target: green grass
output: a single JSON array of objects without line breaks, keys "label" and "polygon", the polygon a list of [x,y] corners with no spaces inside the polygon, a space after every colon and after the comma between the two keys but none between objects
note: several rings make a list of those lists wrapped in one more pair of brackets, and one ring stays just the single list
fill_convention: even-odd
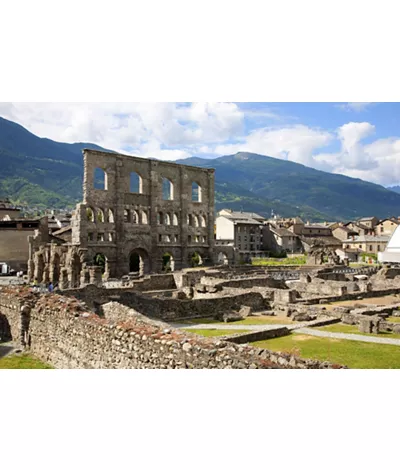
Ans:
[{"label": "green grass", "polygon": [[321,327],[317,327],[314,329],[318,330],[336,333],[344,333],[357,334],[361,335],[378,337],[383,338],[387,338],[400,339],[400,334],[389,332],[382,332],[378,334],[373,334],[363,333],[359,332],[358,326],[354,325],[349,325],[338,323],[339,324],[334,324]]},{"label": "green grass", "polygon": [[247,332],[250,330],[233,329],[229,330],[215,329],[185,329],[185,332],[186,331],[207,337],[213,337],[220,336],[231,335],[239,333]]},{"label": "green grass", "polygon": [[400,323],[400,317],[397,317],[391,316],[387,318],[387,321],[390,322],[396,323]]},{"label": "green grass", "polygon": [[278,258],[274,260],[266,258],[256,258],[252,259],[252,265],[255,266],[271,266],[294,265],[302,265],[306,264],[306,257],[304,256],[298,256],[300,257],[284,258]]},{"label": "green grass", "polygon": [[346,365],[350,368],[361,369],[396,369],[400,368],[400,346],[359,342],[355,341],[316,337],[308,335],[296,334],[292,334],[287,336],[253,343],[251,345],[274,351],[285,352],[295,354],[305,358],[317,359],[317,360]]},{"label": "green grass", "polygon": [[[229,324],[236,325],[253,325],[276,324],[295,324],[298,322],[294,322],[287,317],[267,316],[261,316],[259,317],[248,317],[243,320],[236,321]],[[220,322],[210,318],[206,319],[195,319],[183,321],[182,323],[189,324],[211,324],[226,325],[226,322]]]},{"label": "green grass", "polygon": [[20,355],[12,355],[4,357],[0,359],[0,369],[53,369],[50,365],[46,364],[39,360],[27,354]]}]

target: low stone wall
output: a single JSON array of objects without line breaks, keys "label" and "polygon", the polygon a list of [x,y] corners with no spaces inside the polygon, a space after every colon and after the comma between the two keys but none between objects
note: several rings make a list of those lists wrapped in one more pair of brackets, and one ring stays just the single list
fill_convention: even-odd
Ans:
[{"label": "low stone wall", "polygon": [[303,299],[302,302],[310,305],[317,304],[322,300],[326,303],[348,300],[360,300],[368,298],[376,297],[380,297],[388,295],[396,294],[400,294],[400,288],[396,287],[397,288],[389,287],[391,288],[370,291],[364,292],[360,292],[348,293],[343,295],[337,296],[325,296],[321,295],[316,298]]},{"label": "low stone wall", "polygon": [[[205,338],[183,331],[170,328],[165,324],[147,318],[118,303],[114,303],[105,308],[108,314],[114,315],[115,321],[100,318],[84,308],[78,300],[55,294],[44,294],[36,296],[20,289],[9,289],[0,291],[0,311],[9,320],[15,341],[21,326],[19,316],[14,313],[27,303],[31,302],[29,332],[31,352],[40,359],[58,368],[139,368],[163,369],[168,368],[319,368],[341,368],[326,362],[311,361],[247,346],[243,346],[212,338]],[[121,318],[127,319],[123,321],[117,321]]]},{"label": "low stone wall", "polygon": [[224,288],[237,288],[246,289],[256,287],[266,287],[280,289],[287,289],[287,286],[283,280],[276,280],[272,278],[267,277],[253,277],[242,279],[224,280],[214,277],[205,276],[201,278],[200,282],[204,285],[209,286],[213,286],[217,285]]},{"label": "low stone wall", "polygon": [[239,309],[243,304],[252,307],[253,311],[264,311],[269,305],[260,293],[246,293],[234,296],[207,298],[202,299],[184,300],[165,298],[159,298],[147,296],[136,292],[130,289],[102,289],[92,285],[80,289],[65,291],[65,294],[75,297],[83,301],[97,313],[100,313],[100,305],[106,303],[111,300],[115,300],[122,304],[132,308],[145,315],[166,320],[177,320],[189,318],[202,318],[214,316],[217,313],[230,311]]},{"label": "low stone wall", "polygon": [[251,331],[244,333],[239,333],[235,335],[229,335],[222,338],[236,344],[243,344],[252,342],[261,341],[277,337],[285,336],[290,334],[290,330],[285,327],[280,327],[272,329],[269,330]]}]

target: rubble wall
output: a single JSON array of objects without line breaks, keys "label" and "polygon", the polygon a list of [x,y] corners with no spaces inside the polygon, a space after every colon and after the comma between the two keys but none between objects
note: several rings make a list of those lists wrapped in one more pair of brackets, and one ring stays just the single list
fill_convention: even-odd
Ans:
[{"label": "rubble wall", "polygon": [[[167,325],[149,319],[132,311],[125,306],[117,303],[107,308],[117,310],[114,314],[116,318],[126,318],[126,321],[112,321],[101,318],[85,309],[77,299],[64,297],[54,294],[43,294],[38,296],[30,295],[29,299],[33,305],[30,317],[30,350],[35,356],[57,368],[108,368],[112,369],[133,368],[144,369],[187,368],[191,369],[204,368],[252,368],[341,368],[329,363],[303,359],[293,356],[276,353],[261,349],[233,344],[213,338],[205,338],[183,331],[166,327]],[[14,332],[19,330],[18,315],[13,315],[14,305],[21,304],[21,289],[8,290],[0,292],[0,310],[8,319]]]}]

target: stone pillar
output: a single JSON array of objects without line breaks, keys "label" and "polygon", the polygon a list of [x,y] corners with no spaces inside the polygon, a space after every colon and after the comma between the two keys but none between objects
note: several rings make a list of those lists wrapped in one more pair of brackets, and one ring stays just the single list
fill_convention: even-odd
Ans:
[{"label": "stone pillar", "polygon": [[101,286],[102,284],[102,271],[101,267],[97,266],[92,266],[90,267],[89,268],[90,280],[90,284],[93,284],[97,286]]},{"label": "stone pillar", "polygon": [[59,285],[60,289],[68,289],[69,285],[69,281],[68,270],[67,268],[62,268],[60,274],[60,280]]}]

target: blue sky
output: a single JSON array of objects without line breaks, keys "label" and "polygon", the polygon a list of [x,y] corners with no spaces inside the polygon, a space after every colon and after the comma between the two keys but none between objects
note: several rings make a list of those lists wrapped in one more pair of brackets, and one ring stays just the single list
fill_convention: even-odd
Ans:
[{"label": "blue sky", "polygon": [[109,149],[143,157],[152,157],[167,160],[178,160],[193,156],[204,158],[213,158],[242,151],[252,152],[292,161],[325,171],[343,174],[388,186],[400,184],[400,103],[244,103],[240,102],[202,103],[0,103],[0,116],[18,122],[36,135],[63,142],[92,142]]}]

